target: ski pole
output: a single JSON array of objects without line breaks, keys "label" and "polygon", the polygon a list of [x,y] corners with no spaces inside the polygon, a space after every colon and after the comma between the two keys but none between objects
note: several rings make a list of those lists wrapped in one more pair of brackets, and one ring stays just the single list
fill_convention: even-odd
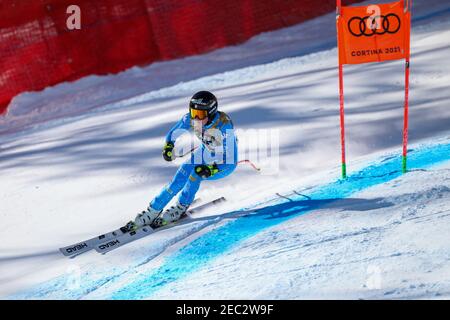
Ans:
[{"label": "ski pole", "polygon": [[196,150],[198,147],[199,146],[197,146],[193,148],[187,152],[183,154],[177,156],[176,154],[175,158],[182,158]]},{"label": "ski pole", "polygon": [[[259,172],[260,170],[261,172],[261,168],[257,167],[254,163],[247,159],[246,159],[238,162],[237,164],[247,163],[254,169]],[[182,158],[196,150],[198,147],[198,145],[187,152],[178,156],[175,157],[177,158]]]},{"label": "ski pole", "polygon": [[260,170],[261,172],[261,168],[257,167],[255,164],[250,161],[251,160],[245,159],[247,160],[242,160],[238,162],[238,164],[245,163],[247,163],[251,165],[255,170],[259,172]]}]

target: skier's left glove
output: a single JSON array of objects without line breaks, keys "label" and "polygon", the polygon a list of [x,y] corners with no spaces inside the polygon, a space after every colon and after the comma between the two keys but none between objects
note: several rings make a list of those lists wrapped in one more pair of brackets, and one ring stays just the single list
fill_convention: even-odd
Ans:
[{"label": "skier's left glove", "polygon": [[174,147],[174,144],[171,142],[167,142],[169,143],[166,143],[163,149],[163,158],[167,161],[173,161],[174,159],[173,151]]},{"label": "skier's left glove", "polygon": [[195,170],[196,174],[203,178],[208,178],[212,176],[213,176],[219,172],[219,170],[216,164],[215,163],[211,165],[199,165],[195,167]]}]

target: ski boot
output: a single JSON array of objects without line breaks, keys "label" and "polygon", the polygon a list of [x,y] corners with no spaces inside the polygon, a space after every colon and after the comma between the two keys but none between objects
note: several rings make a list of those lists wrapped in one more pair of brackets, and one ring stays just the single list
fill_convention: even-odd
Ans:
[{"label": "ski boot", "polygon": [[143,211],[137,215],[134,221],[129,222],[124,226],[122,231],[126,230],[126,232],[129,231],[133,231],[137,229],[146,225],[151,225],[154,220],[161,214],[162,210],[158,211],[149,206],[147,210]]},{"label": "ski boot", "polygon": [[158,217],[152,222],[151,227],[156,228],[157,228],[161,227],[178,220],[185,215],[189,207],[189,205],[183,205],[178,202],[175,206],[173,206],[165,211],[163,214]]}]

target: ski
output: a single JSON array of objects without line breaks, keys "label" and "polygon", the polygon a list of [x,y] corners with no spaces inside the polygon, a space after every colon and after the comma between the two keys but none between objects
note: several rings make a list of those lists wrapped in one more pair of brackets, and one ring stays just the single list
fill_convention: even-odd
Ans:
[{"label": "ski", "polygon": [[[71,258],[79,255],[94,249],[99,252],[104,253],[108,252],[122,245],[141,238],[160,229],[166,229],[175,225],[179,221],[183,220],[187,215],[176,222],[163,227],[154,229],[148,226],[132,231],[127,231],[122,227],[116,230],[94,237],[90,239],[73,244],[65,247],[59,248],[60,251],[63,255]],[[222,202],[226,200],[224,197],[221,197],[188,210],[189,215],[199,211],[209,206]],[[193,203],[200,201],[198,198]]]},{"label": "ski", "polygon": [[65,256],[69,257],[73,257],[94,249],[97,244],[105,242],[115,238],[125,233],[120,229],[118,229],[113,231],[94,237],[90,239],[73,244],[59,249],[61,253]]},{"label": "ski", "polygon": [[188,211],[189,214],[192,214],[202,210],[207,207],[218,204],[219,203],[226,201],[226,199],[225,197],[221,197],[203,204],[197,206],[189,210]]},{"label": "ski", "polygon": [[[71,258],[94,249],[96,245],[112,240],[128,232],[122,228],[97,236],[87,240],[76,243],[70,245],[65,247],[59,248],[59,250],[63,255]],[[197,203],[202,199],[198,198],[193,201],[193,203]]]},{"label": "ski", "polygon": [[106,253],[126,244],[133,241],[137,240],[150,234],[155,232],[155,229],[149,226],[145,226],[136,230],[127,232],[121,235],[101,243],[95,245],[95,250],[99,253]]},{"label": "ski", "polygon": [[97,243],[95,246],[95,250],[99,253],[104,254],[116,249],[126,244],[137,240],[142,238],[155,232],[164,230],[175,226],[187,219],[193,214],[206,208],[212,205],[214,205],[227,200],[223,197],[221,197],[206,203],[198,206],[190,210],[178,220],[165,226],[154,228],[149,226],[145,226],[136,230],[127,232],[112,239],[106,240],[101,243]]},{"label": "ski", "polygon": [[150,226],[146,226],[139,228],[136,230],[126,232],[109,240],[99,243],[95,245],[95,250],[99,253],[104,254],[120,247],[126,244],[142,238],[157,231],[167,229],[176,225],[182,220],[186,219],[187,215],[182,217],[178,220],[172,223],[162,227],[154,228]]}]

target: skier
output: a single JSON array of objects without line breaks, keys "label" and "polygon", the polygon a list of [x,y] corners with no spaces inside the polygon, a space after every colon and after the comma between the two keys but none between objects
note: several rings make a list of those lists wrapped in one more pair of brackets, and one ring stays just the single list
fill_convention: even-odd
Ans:
[{"label": "skier", "polygon": [[[185,132],[192,130],[202,143],[191,155],[190,159],[180,166],[172,180],[150,203],[147,209],[136,216],[135,220],[128,223],[128,228],[133,230],[146,225],[157,227],[166,225],[177,220],[187,211],[195,196],[203,180],[215,180],[223,178],[232,173],[237,165],[237,142],[232,121],[227,114],[218,110],[218,100],[210,91],[199,91],[191,99],[189,105],[189,113],[185,114],[179,122],[168,132],[162,154],[165,161],[174,161],[173,151],[176,139]],[[180,193],[176,205],[162,212],[165,207],[176,194]]]}]

